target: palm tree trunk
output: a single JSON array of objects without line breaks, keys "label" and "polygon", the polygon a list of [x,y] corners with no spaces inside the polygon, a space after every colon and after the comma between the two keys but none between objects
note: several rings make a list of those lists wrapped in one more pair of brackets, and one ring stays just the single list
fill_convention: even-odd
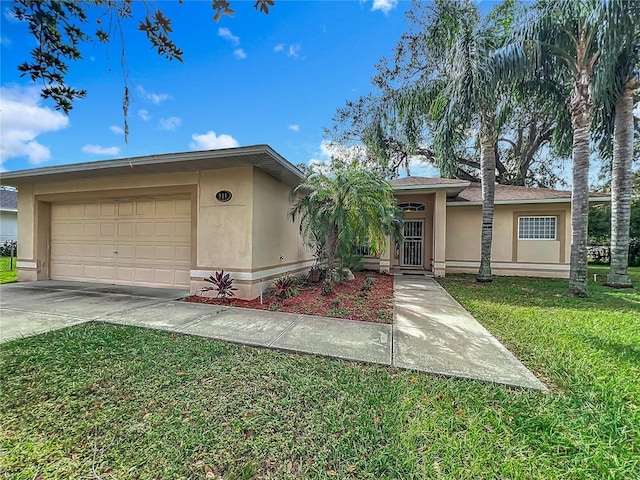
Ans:
[{"label": "palm tree trunk", "polygon": [[628,288],[633,287],[628,273],[628,259],[631,195],[631,182],[633,147],[633,93],[638,84],[634,81],[630,81],[625,85],[625,89],[615,105],[615,113],[611,191],[611,257],[610,272],[607,278],[607,285],[618,288]]},{"label": "palm tree trunk", "polygon": [[571,221],[572,231],[572,238],[570,258],[570,274],[568,296],[583,297],[588,296],[587,281],[587,249],[589,190],[590,126],[593,106],[589,90],[589,75],[584,71],[575,82],[570,106],[571,110],[573,136],[572,159],[573,164],[572,181],[572,217]]},{"label": "palm tree trunk", "polygon": [[482,204],[481,258],[480,259],[480,265],[477,277],[478,282],[492,282],[491,261],[492,237],[494,210],[496,163],[495,151],[496,139],[495,125],[493,115],[485,113],[481,113],[480,124],[480,144],[481,150],[480,154],[481,172]]}]

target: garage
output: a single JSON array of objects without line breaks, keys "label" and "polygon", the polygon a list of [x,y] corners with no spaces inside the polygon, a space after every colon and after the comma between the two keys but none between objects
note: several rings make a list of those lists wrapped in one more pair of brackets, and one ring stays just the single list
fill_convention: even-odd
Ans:
[{"label": "garage", "polygon": [[189,288],[190,282],[191,236],[191,201],[189,196],[124,198],[93,200],[89,202],[51,203],[50,244],[50,272],[52,279],[146,286]]}]

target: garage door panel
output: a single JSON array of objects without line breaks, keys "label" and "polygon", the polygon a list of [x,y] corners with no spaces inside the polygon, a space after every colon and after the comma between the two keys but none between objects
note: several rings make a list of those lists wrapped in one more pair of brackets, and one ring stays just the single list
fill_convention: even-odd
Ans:
[{"label": "garage door panel", "polygon": [[118,239],[130,239],[134,237],[134,223],[130,221],[120,222],[117,225],[117,233]]},{"label": "garage door panel", "polygon": [[133,215],[134,211],[134,203],[129,201],[127,202],[118,202],[117,208],[117,212],[118,216],[129,216]]},{"label": "garage door panel", "polygon": [[156,286],[175,286],[188,288],[190,281],[191,236],[190,231],[191,208],[189,198],[150,198],[145,199],[92,202],[87,204],[53,204],[51,211],[51,278]]},{"label": "garage door panel", "polygon": [[175,253],[175,261],[178,262],[182,262],[186,263],[190,262],[190,249],[189,247],[185,247],[177,246],[174,251]]},{"label": "garage door panel", "polygon": [[141,260],[154,260],[154,253],[155,249],[153,245],[137,245],[135,248],[135,257],[136,261]]},{"label": "garage door panel", "polygon": [[136,215],[142,216],[146,215],[149,216],[155,214],[155,203],[157,202],[151,201],[137,201],[135,207]]},{"label": "garage door panel", "polygon": [[103,217],[114,217],[116,216],[117,208],[117,204],[114,202],[102,202],[100,205],[100,215]]}]

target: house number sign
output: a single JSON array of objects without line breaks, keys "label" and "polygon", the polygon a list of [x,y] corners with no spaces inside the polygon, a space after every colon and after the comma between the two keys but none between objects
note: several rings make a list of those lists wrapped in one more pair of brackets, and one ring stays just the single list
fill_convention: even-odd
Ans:
[{"label": "house number sign", "polygon": [[228,202],[232,197],[232,193],[226,190],[222,190],[217,192],[215,196],[218,201],[223,202]]}]

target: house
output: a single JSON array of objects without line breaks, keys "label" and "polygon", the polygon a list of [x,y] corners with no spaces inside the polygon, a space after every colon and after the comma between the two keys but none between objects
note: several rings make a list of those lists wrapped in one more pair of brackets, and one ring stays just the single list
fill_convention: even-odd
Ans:
[{"label": "house", "polygon": [[[286,273],[305,272],[314,262],[300,235],[299,226],[288,219],[289,192],[305,178],[302,173],[266,144],[228,149],[168,154],[48,167],[3,173],[2,183],[18,187],[18,230],[21,240],[18,252],[18,281],[54,279],[179,288],[197,291],[212,272],[223,270],[232,274],[239,298],[256,298],[270,280]],[[378,257],[366,257],[366,265],[384,272],[417,271],[440,275],[450,272],[475,272],[479,263],[481,212],[479,186],[458,180],[409,177],[392,182],[400,205],[405,212],[405,242],[400,245],[391,245]],[[567,277],[570,239],[570,192],[497,186],[493,255],[495,274]]]},{"label": "house", "polygon": [[[369,268],[378,266],[383,271],[424,271],[439,276],[449,273],[477,273],[480,261],[482,214],[482,193],[480,184],[466,181],[436,178],[408,177],[391,181],[400,207],[404,212],[404,243],[386,251],[379,258],[367,258]],[[492,250],[492,272],[497,275],[568,278],[571,237],[571,191],[566,191],[496,184]],[[590,202],[608,202],[611,198],[602,194],[591,194]]]},{"label": "house", "polygon": [[0,188],[0,244],[10,240],[17,240],[17,191],[10,188]]}]

